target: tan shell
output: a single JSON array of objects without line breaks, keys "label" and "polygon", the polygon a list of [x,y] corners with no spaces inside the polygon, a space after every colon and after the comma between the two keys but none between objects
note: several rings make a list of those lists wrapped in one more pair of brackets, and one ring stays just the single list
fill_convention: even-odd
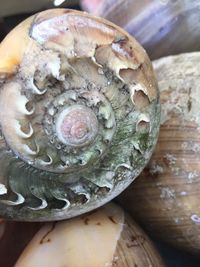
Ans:
[{"label": "tan shell", "polygon": [[71,220],[48,224],[42,227],[26,248],[14,267],[36,267],[40,266],[45,267],[58,267],[62,266],[75,267],[104,267],[108,266],[113,267],[134,267],[138,266],[143,267],[151,266],[156,267],[163,267],[164,265],[160,257],[149,239],[144,233],[120,208],[113,204],[109,204],[102,208],[91,213]]},{"label": "tan shell", "polygon": [[161,93],[162,112],[161,119],[161,129],[156,149],[148,166],[142,174],[122,196],[120,200],[133,216],[140,220],[146,228],[155,236],[169,243],[174,246],[199,254],[200,252],[200,156],[200,85],[199,81],[200,73],[200,52],[189,53],[163,58],[154,62],[154,67],[156,72]]}]

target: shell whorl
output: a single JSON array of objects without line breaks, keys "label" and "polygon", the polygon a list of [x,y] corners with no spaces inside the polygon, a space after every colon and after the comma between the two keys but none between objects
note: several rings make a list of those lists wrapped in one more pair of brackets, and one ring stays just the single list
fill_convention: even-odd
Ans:
[{"label": "shell whorl", "polygon": [[[2,78],[0,97],[0,123],[2,132],[0,160],[2,171],[0,178],[0,209],[6,206],[1,215],[11,218],[26,220],[47,220],[67,218],[88,211],[105,203],[122,191],[141,171],[150,157],[156,140],[159,127],[159,108],[157,87],[151,65],[144,51],[135,40],[119,28],[108,22],[77,11],[58,9],[42,12],[30,18],[17,27],[2,43],[0,47],[0,71]],[[9,45],[14,39],[17,46],[10,51]]]}]

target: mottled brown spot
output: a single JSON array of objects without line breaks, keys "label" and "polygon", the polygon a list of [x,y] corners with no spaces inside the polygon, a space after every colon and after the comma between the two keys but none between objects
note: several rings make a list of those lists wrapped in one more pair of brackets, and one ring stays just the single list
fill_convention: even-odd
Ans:
[{"label": "mottled brown spot", "polygon": [[188,112],[190,112],[192,107],[192,101],[189,99],[187,103]]},{"label": "mottled brown spot", "polygon": [[121,37],[117,37],[114,41],[114,43],[118,43],[121,47],[127,43],[128,42],[128,38],[125,36],[119,36]]},{"label": "mottled brown spot", "polygon": [[129,43],[129,39],[125,36],[121,37],[120,37],[116,39],[114,39],[116,40],[112,43],[118,45],[120,49],[120,50],[117,51],[120,52],[121,49],[121,53],[123,50],[124,52],[122,54],[123,56],[128,57],[133,57],[133,49],[131,45]]},{"label": "mottled brown spot", "polygon": [[189,98],[187,104],[187,108],[189,113],[191,111],[192,105],[191,92],[191,88],[189,88],[189,93],[188,91]]},{"label": "mottled brown spot", "polygon": [[167,157],[163,157],[162,159],[165,166],[168,167],[169,167],[171,162],[170,161]]},{"label": "mottled brown spot", "polygon": [[85,219],[84,217],[84,224],[87,225],[88,225],[90,220],[87,216]]},{"label": "mottled brown spot", "polygon": [[114,41],[115,44],[119,44],[120,48],[126,50],[127,54],[128,52],[129,57],[133,57],[133,47],[130,45],[128,37],[124,36],[125,37],[122,37]]},{"label": "mottled brown spot", "polygon": [[108,216],[109,220],[113,223],[116,224],[118,223],[114,220],[113,216]]},{"label": "mottled brown spot", "polygon": [[51,242],[51,239],[46,237],[55,229],[56,223],[55,221],[53,224],[52,222],[52,226],[48,232],[44,235],[40,241],[40,244],[42,244],[46,243]]},{"label": "mottled brown spot", "polygon": [[97,223],[95,224],[99,226],[102,224],[99,222]]},{"label": "mottled brown spot", "polygon": [[94,211],[89,212],[86,214],[81,216],[81,220],[83,220],[84,224],[87,225],[88,225],[88,224],[90,220],[90,218],[88,218],[97,212],[97,210],[92,210]]},{"label": "mottled brown spot", "polygon": [[135,247],[143,245],[145,241],[145,238],[143,236],[139,235],[135,236],[131,236],[130,238],[130,241],[126,243],[127,248]]}]

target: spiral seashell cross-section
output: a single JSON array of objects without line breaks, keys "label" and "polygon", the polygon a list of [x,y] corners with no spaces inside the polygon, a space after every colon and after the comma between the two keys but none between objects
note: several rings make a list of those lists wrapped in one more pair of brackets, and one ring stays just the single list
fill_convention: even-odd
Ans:
[{"label": "spiral seashell cross-section", "polygon": [[99,18],[94,17],[82,12],[63,9],[55,9],[42,12],[30,17],[15,28],[3,41],[0,46],[0,123],[1,129],[0,152],[0,215],[10,219],[31,221],[60,219],[72,217],[100,206],[112,199],[128,186],[144,167],[151,154],[157,138],[160,110],[157,87],[151,64],[144,50],[132,37],[115,25]]}]

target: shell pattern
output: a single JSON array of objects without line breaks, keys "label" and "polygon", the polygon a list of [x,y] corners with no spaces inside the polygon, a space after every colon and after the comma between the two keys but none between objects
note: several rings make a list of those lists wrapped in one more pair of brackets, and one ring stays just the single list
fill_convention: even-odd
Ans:
[{"label": "shell pattern", "polygon": [[117,26],[104,20],[96,18],[82,12],[65,9],[53,9],[36,14],[20,24],[4,39],[0,46],[0,87],[0,122],[1,130],[0,153],[0,215],[9,219],[33,221],[69,218],[93,209],[107,202],[128,186],[141,171],[150,157],[158,135],[160,109],[157,86],[151,64],[143,48],[131,37]]}]

